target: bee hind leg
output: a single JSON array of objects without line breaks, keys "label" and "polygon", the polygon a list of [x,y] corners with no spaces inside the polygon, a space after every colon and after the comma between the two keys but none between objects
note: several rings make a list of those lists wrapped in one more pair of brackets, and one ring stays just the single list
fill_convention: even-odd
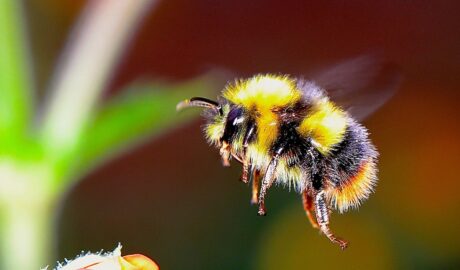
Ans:
[{"label": "bee hind leg", "polygon": [[313,197],[311,192],[307,187],[302,193],[302,197],[303,207],[310,222],[313,228],[318,229],[319,227],[318,223],[317,222],[313,213],[312,214],[314,204],[313,201]]},{"label": "bee hind leg", "polygon": [[329,225],[329,211],[327,207],[325,199],[325,195],[323,191],[316,193],[315,200],[315,207],[316,217],[319,227],[320,231],[328,237],[330,241],[334,243],[339,245],[343,251],[347,246],[348,242],[334,235],[334,233],[330,230]]}]

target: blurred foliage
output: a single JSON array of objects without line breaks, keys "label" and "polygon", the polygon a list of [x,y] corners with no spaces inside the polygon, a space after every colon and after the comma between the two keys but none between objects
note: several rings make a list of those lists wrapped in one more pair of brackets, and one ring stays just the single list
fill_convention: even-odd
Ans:
[{"label": "blurred foliage", "polygon": [[[72,141],[62,147],[54,148],[56,142],[50,134],[61,134],[61,130],[53,130],[45,135],[41,132],[43,123],[32,118],[48,108],[47,107],[35,108],[33,102],[34,91],[30,73],[31,63],[28,53],[28,44],[23,36],[23,18],[20,1],[3,0],[0,7],[0,111],[0,237],[1,241],[0,254],[0,269],[37,269],[52,261],[55,239],[55,215],[63,196],[70,187],[91,169],[135,146],[152,136],[160,133],[173,126],[190,118],[194,113],[175,114],[175,106],[178,101],[195,94],[207,95],[212,87],[211,77],[204,77],[180,84],[173,84],[149,82],[133,84],[106,102],[99,101],[103,88],[83,89],[77,95],[72,89],[58,88],[51,96],[73,98],[75,108],[88,108],[89,116],[83,115],[83,131],[71,125],[79,125],[78,121],[70,122],[63,126],[58,124],[53,127],[76,130],[70,137]],[[107,59],[90,59],[99,65],[79,69],[95,72],[94,80],[104,82],[109,74],[99,71],[106,60],[109,73],[121,52],[109,47],[122,48],[127,44],[124,35],[132,36],[130,32],[138,19],[126,19],[128,33],[101,25],[97,26],[98,20],[92,20],[90,14],[97,19],[99,15],[110,16],[124,10],[124,4],[130,7],[131,15],[138,16],[154,1],[137,1],[114,4],[109,1],[95,1],[90,3],[82,19],[94,23],[80,29],[78,37],[82,38],[84,32],[99,28],[102,36],[110,30],[114,39],[109,39],[102,49],[109,51]],[[74,55],[93,49],[94,44],[74,48]],[[77,114],[77,120],[85,110],[67,111],[72,108],[62,107],[68,115]],[[64,111],[53,111],[46,117],[52,118]],[[93,82],[74,81],[73,84],[93,85]],[[56,76],[66,76],[65,72],[58,69]],[[123,18],[107,17],[106,19],[119,20],[123,23]],[[71,53],[62,57],[72,57]],[[78,61],[72,65],[79,65]]]},{"label": "blurred foliage", "polygon": [[4,144],[9,139],[24,135],[30,120],[30,115],[32,108],[31,99],[32,101],[31,88],[32,84],[30,80],[31,76],[29,74],[30,64],[27,58],[26,46],[24,41],[23,30],[23,20],[19,15],[20,13],[18,1],[2,1],[0,9],[0,34],[2,38],[0,44],[0,139]]},{"label": "blurred foliage", "polygon": [[193,95],[208,95],[213,86],[211,77],[204,77],[187,83],[176,85],[171,85],[155,83],[136,83],[130,86],[100,109],[96,111],[88,123],[75,156],[80,159],[81,164],[75,166],[79,174],[99,163],[125,150],[129,149],[135,144],[139,143],[172,127],[196,114],[189,111],[178,114],[175,110],[175,105],[178,101],[186,99]]}]

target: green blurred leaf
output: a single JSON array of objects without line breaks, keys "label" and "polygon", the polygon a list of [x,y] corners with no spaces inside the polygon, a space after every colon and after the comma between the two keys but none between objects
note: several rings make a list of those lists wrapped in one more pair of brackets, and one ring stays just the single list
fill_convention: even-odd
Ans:
[{"label": "green blurred leaf", "polygon": [[180,101],[195,96],[212,96],[213,91],[216,87],[209,78],[203,78],[182,84],[170,86],[163,84],[134,84],[106,104],[95,115],[87,127],[77,151],[78,163],[76,174],[86,173],[78,170],[90,169],[108,159],[154,135],[158,134],[179,123],[191,118],[191,116],[197,115],[198,111],[192,111],[176,112],[176,104]]},{"label": "green blurred leaf", "polygon": [[11,0],[2,0],[0,7],[0,35],[1,39],[0,44],[0,140],[5,141],[6,138],[15,138],[23,134],[29,123],[30,118],[31,106],[30,78],[27,63],[27,49],[24,41],[21,1]]}]

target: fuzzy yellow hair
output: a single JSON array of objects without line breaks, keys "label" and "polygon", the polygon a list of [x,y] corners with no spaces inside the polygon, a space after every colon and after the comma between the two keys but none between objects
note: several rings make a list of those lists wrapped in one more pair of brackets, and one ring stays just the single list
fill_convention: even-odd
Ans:
[{"label": "fuzzy yellow hair", "polygon": [[331,102],[326,99],[325,100],[319,101],[312,109],[309,115],[303,119],[297,130],[302,136],[310,136],[314,145],[322,154],[327,155],[332,150],[335,145],[342,141],[347,125],[347,116],[345,112],[338,108]]},{"label": "fuzzy yellow hair", "polygon": [[282,107],[298,101],[301,97],[301,93],[297,88],[294,80],[287,76],[282,76],[267,74],[265,75],[258,75],[246,80],[242,80],[228,86],[224,91],[223,96],[228,100],[247,109],[256,109],[262,111],[270,110],[277,107]]},{"label": "fuzzy yellow hair", "polygon": [[265,153],[277,137],[279,133],[279,121],[278,117],[274,111],[278,108],[287,106],[295,103],[301,99],[301,93],[296,86],[295,80],[287,76],[283,76],[268,74],[255,76],[246,80],[241,80],[227,86],[223,93],[224,97],[231,102],[253,113],[257,124],[260,129],[258,133],[257,144],[249,149],[249,154],[256,164],[264,163],[260,157],[260,153]]}]

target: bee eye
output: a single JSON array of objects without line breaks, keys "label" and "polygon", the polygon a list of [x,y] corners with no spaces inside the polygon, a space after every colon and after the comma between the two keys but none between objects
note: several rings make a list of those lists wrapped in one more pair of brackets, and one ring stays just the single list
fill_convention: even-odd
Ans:
[{"label": "bee eye", "polygon": [[232,125],[235,126],[243,122],[244,121],[243,110],[244,109],[238,108],[232,108],[229,113],[227,117],[227,123]]},{"label": "bee eye", "polygon": [[235,134],[237,130],[237,126],[244,122],[243,108],[235,107],[228,112],[224,133],[220,141],[224,141],[228,143],[231,143]]}]

